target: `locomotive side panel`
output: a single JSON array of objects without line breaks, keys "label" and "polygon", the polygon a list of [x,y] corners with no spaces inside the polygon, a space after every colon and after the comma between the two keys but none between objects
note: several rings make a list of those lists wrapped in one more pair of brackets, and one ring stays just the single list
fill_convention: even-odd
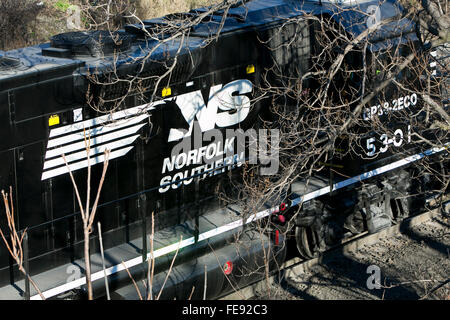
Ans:
[{"label": "locomotive side panel", "polygon": [[[228,187],[238,179],[242,164],[249,158],[248,149],[241,153],[237,138],[228,135],[228,131],[259,129],[263,120],[278,121],[269,109],[275,102],[298,114],[313,112],[295,98],[278,97],[258,100],[261,87],[275,86],[304,89],[300,94],[317,89],[311,79],[298,80],[314,68],[319,30],[315,24],[301,18],[280,0],[279,10],[296,21],[288,24],[282,17],[277,21],[269,7],[254,15],[250,10],[247,25],[244,17],[226,17],[223,31],[217,39],[205,47],[207,37],[215,30],[224,12],[213,13],[211,21],[192,28],[192,37],[185,43],[176,68],[170,77],[163,78],[153,98],[153,80],[145,79],[143,92],[127,92],[126,88],[104,83],[94,84],[87,75],[95,69],[106,82],[114,62],[110,55],[103,60],[65,61],[41,72],[31,73],[21,79],[8,82],[9,87],[0,93],[0,133],[7,137],[0,142],[3,165],[0,169],[0,186],[12,185],[16,203],[16,211],[19,228],[29,227],[31,272],[35,274],[83,257],[83,236],[79,208],[62,154],[67,157],[84,203],[86,194],[87,165],[84,141],[84,129],[91,138],[91,200],[95,195],[104,160],[103,150],[111,150],[109,166],[101,195],[96,219],[102,223],[104,247],[108,249],[138,239],[150,230],[150,215],[155,212],[156,231],[172,231],[180,226],[193,240],[192,246],[180,253],[178,260],[189,259],[188,264],[208,250],[206,243],[199,243],[199,217],[207,219],[217,203],[217,190]],[[355,177],[406,155],[397,152],[409,142],[409,116],[421,106],[418,96],[390,85],[363,110],[360,121],[349,130],[360,139],[343,148],[351,153],[339,159],[343,165],[342,176]],[[323,207],[327,203],[327,219],[340,211],[348,213],[355,208],[363,193],[353,181],[344,201],[339,195],[334,198],[322,192],[334,179],[330,171],[322,170],[320,189],[314,191],[326,196],[308,204],[305,221],[314,214],[321,225],[316,229],[326,235]],[[120,57],[119,75],[134,75],[144,52],[150,49],[151,43],[140,39],[127,54]],[[180,42],[167,44],[167,50],[144,64],[141,78],[158,75],[167,70],[162,64],[174,61],[165,57],[175,53]],[[109,112],[97,112],[81,100],[89,88],[96,103],[102,98],[111,98],[128,95],[121,106]],[[338,74],[332,88],[337,95],[362,91],[361,75],[356,72],[350,77]],[[226,242],[232,237],[220,230],[228,221],[226,213],[214,222],[213,241]],[[365,90],[370,90],[383,80],[384,70],[373,64]],[[7,252],[1,250],[0,281],[8,281],[9,264]],[[314,13],[332,14],[330,6],[306,4],[305,8]],[[354,54],[348,60],[348,67],[360,69],[364,63],[362,55]],[[389,134],[373,137],[380,124],[392,129]],[[301,203],[299,194],[291,187],[294,205]],[[99,251],[94,233],[91,253]],[[43,59],[38,47],[29,50]],[[341,108],[352,112],[358,103]],[[249,6],[264,7],[261,2],[254,1]],[[327,128],[319,129],[321,137],[325,137]],[[330,59],[322,67],[331,65],[334,60]],[[398,33],[401,40],[412,40]],[[300,234],[304,240],[307,233]]]}]

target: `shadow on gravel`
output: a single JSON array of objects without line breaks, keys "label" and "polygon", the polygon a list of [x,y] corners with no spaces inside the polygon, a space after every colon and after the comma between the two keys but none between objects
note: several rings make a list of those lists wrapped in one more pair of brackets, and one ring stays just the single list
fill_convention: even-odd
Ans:
[{"label": "shadow on gravel", "polygon": [[276,281],[283,290],[291,294],[300,299],[307,300],[317,300],[317,298],[307,293],[303,290],[298,289],[287,281],[285,275],[285,270],[282,270],[279,275],[276,279]]},{"label": "shadow on gravel", "polygon": [[441,225],[450,229],[450,225],[441,221],[437,220],[436,222]]},{"label": "shadow on gravel", "polygon": [[[322,270],[310,276],[306,279],[299,279],[292,283],[287,278],[284,269],[279,275],[276,280],[281,289],[290,294],[300,299],[307,300],[315,300],[320,299],[313,295],[312,287],[314,287],[314,291],[323,291],[330,290],[324,295],[329,299],[349,299],[353,300],[368,299],[401,300],[416,300],[420,298],[418,294],[412,289],[402,286],[394,287],[386,289],[382,288],[369,290],[367,286],[368,278],[372,275],[366,271],[371,264],[366,264],[351,258],[348,254],[343,252],[342,249],[336,249],[323,256],[319,267],[327,269],[325,273]],[[385,274],[381,269],[381,285],[388,285],[401,282],[397,278],[389,274]],[[305,290],[298,288],[299,285],[306,286]]]},{"label": "shadow on gravel", "polygon": [[[400,232],[412,240],[417,242],[419,243],[423,243],[433,249],[443,254],[443,255],[447,255],[448,253],[448,246],[438,241],[434,238],[429,236],[419,234],[419,233],[415,231],[410,229],[409,223],[405,223],[400,226]],[[446,225],[445,223],[438,221],[441,225]]]},{"label": "shadow on gravel", "polygon": [[[372,273],[368,271],[368,267],[372,264],[361,263],[361,262],[351,258],[340,249],[337,249],[328,256],[324,257],[321,264],[324,267],[331,273],[342,279],[340,281],[345,287],[342,289],[354,291],[361,298],[361,291],[367,292],[368,294],[384,300],[416,300],[420,298],[418,294],[411,288],[411,289],[401,286],[384,289],[383,287],[379,289],[369,289],[367,284],[368,280]],[[381,286],[390,286],[388,285],[402,282],[393,275],[384,273],[382,267],[381,272]],[[352,290],[351,285],[353,285],[355,290],[359,288],[359,293]]]},{"label": "shadow on gravel", "polygon": [[[286,270],[282,270],[276,278],[276,282],[281,290],[300,299],[306,300],[329,299],[366,299],[401,300],[417,300],[422,297],[417,283],[397,285],[416,275],[403,274],[406,270],[400,270],[394,265],[389,265],[390,261],[383,258],[383,253],[366,251],[364,261],[348,252],[344,253],[343,248],[337,248],[325,253],[321,258],[319,265],[312,268],[310,273],[296,276],[291,274],[288,276]],[[436,237],[422,234],[417,230],[413,229],[409,221],[404,221],[400,226],[400,233],[414,242],[430,248],[446,256],[448,255],[449,246]],[[368,284],[373,283],[369,278],[373,274],[367,268],[372,265],[376,265],[380,268],[381,284],[381,289],[369,289]],[[444,286],[448,285],[449,280],[440,284],[431,291],[435,291]],[[439,219],[434,220],[446,228],[450,226]],[[431,294],[429,291],[425,298]]]}]

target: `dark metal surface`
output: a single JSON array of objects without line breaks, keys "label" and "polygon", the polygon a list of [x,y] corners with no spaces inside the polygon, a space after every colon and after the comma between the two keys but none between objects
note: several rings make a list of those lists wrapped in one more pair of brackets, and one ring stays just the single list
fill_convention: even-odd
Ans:
[{"label": "dark metal surface", "polygon": [[[158,192],[162,176],[161,168],[176,142],[167,142],[170,128],[183,128],[177,124],[185,122],[174,98],[198,89],[207,103],[211,87],[226,84],[239,79],[251,81],[257,87],[263,69],[272,64],[273,57],[257,38],[261,35],[265,36],[286,18],[299,17],[306,13],[331,16],[355,37],[366,30],[365,13],[369,5],[378,5],[378,1],[367,1],[336,15],[338,8],[329,3],[283,0],[246,1],[245,7],[230,8],[218,41],[204,48],[208,36],[218,31],[217,26],[223,17],[223,12],[215,12],[209,20],[196,26],[185,43],[175,40],[155,50],[149,59],[144,59],[155,46],[155,40],[143,38],[142,25],[128,26],[120,33],[133,32],[126,35],[126,51],[116,56],[100,55],[90,37],[85,37],[74,45],[67,44],[74,37],[58,36],[50,43],[0,53],[8,67],[0,69],[0,165],[0,188],[13,187],[18,228],[22,230],[28,227],[29,241],[30,273],[34,275],[74,261],[82,256],[82,225],[69,176],[63,174],[44,180],[42,176],[47,152],[58,149],[49,145],[51,130],[68,126],[76,122],[74,112],[79,109],[85,121],[103,116],[90,108],[85,101],[87,89],[94,93],[94,98],[120,96],[127,87],[95,85],[89,81],[88,74],[109,75],[113,69],[119,75],[135,75],[146,77],[162,73],[160,62],[166,62],[180,50],[179,61],[169,84],[172,91],[172,96],[153,110],[141,112],[146,117],[131,150],[122,157],[111,160],[100,202],[97,218],[102,224],[105,250],[127,243],[148,233],[150,214],[155,211],[157,230],[183,225],[187,220],[197,222],[190,231],[198,240],[198,221],[207,209],[221,176],[210,177],[197,184],[192,183],[163,193]],[[385,47],[389,41],[415,41],[411,21],[402,19],[385,25],[371,39],[375,50]],[[4,285],[18,278],[18,271],[11,277],[7,251],[0,247],[0,284]],[[382,20],[395,17],[401,10],[395,1],[387,0],[380,7]],[[149,102],[151,94],[151,89],[144,94],[146,102],[137,94],[126,99],[122,109],[129,109]],[[310,62],[309,40],[315,36],[312,32],[307,34],[308,44],[301,42],[305,47],[301,56],[295,55],[288,63]],[[247,120],[239,125],[244,129],[254,126],[256,117],[265,106],[260,102],[252,110]],[[86,169],[74,171],[75,178],[81,185],[81,194],[85,193]],[[149,29],[165,23],[161,18],[143,22]],[[101,164],[92,167],[93,181],[97,181],[101,173]],[[89,43],[84,52],[91,56],[79,56],[76,45]],[[358,159],[352,167],[358,174],[365,170]],[[59,123],[49,127],[49,117],[58,115]],[[248,75],[245,68],[250,64],[255,66],[256,72]],[[204,12],[205,8],[190,11],[191,16]],[[148,251],[145,240],[141,254]],[[187,81],[193,81],[193,87],[186,88]],[[93,244],[93,253],[99,249]],[[162,99],[160,90],[157,99]]]}]

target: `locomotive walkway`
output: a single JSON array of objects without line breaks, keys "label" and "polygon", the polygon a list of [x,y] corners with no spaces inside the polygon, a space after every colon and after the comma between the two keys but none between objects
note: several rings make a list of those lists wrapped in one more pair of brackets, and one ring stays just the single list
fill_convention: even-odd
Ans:
[{"label": "locomotive walkway", "polygon": [[[154,254],[160,263],[170,263],[171,257],[178,247],[186,252],[189,246],[197,241],[203,242],[195,247],[197,251],[202,246],[215,245],[215,241],[221,241],[213,237],[212,241],[201,241],[211,238],[215,235],[228,232],[237,232],[239,225],[239,216],[232,207],[218,208],[216,204],[211,204],[207,214],[199,217],[197,222],[193,219],[179,225],[175,228],[165,229],[155,233],[154,248]],[[142,263],[143,259],[142,250],[143,242],[141,237],[115,247],[105,250],[105,269],[109,279],[122,282],[130,280],[122,261],[132,274],[138,278],[146,274],[147,270]],[[52,298],[73,290],[78,290],[80,286],[85,285],[84,268],[84,259],[79,259],[72,262],[36,275],[31,274],[33,279],[46,298]],[[0,300],[20,300],[24,299],[25,282],[22,275],[20,280],[0,288]],[[94,292],[96,287],[104,287],[104,276],[101,253],[93,253],[91,257],[91,270]],[[41,298],[31,285],[30,294],[32,300]],[[150,241],[147,235],[146,249],[150,251]],[[116,288],[109,282],[110,291]],[[198,228],[199,233],[193,232]]]}]

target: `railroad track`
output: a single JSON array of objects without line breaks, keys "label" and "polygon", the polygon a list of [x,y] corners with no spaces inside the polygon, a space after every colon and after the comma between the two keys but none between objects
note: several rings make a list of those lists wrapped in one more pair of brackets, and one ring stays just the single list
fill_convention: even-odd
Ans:
[{"label": "railroad track", "polygon": [[[319,265],[328,260],[335,258],[339,255],[352,253],[357,251],[364,246],[371,245],[382,239],[392,237],[402,232],[402,231],[421,224],[435,217],[441,213],[442,207],[448,214],[450,211],[450,194],[444,198],[443,205],[406,219],[397,224],[373,234],[368,234],[367,231],[344,241],[340,244],[326,251],[315,258],[307,260],[303,260],[297,256],[284,262],[280,269],[285,277],[309,271],[314,266]],[[223,296],[218,300],[250,300],[255,297],[259,293],[266,291],[268,285],[276,284],[280,282],[279,271],[276,274],[269,277],[269,279],[265,279],[242,288],[238,291]],[[432,198],[427,204],[432,204],[433,200]]]}]

